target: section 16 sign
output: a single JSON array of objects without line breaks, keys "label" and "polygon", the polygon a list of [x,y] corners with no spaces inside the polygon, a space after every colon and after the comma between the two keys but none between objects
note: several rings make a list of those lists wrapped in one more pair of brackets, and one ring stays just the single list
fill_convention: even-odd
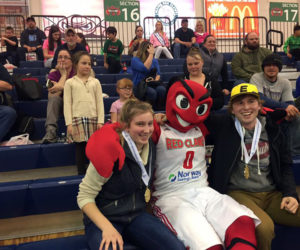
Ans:
[{"label": "section 16 sign", "polygon": [[133,0],[104,0],[104,16],[106,21],[121,22],[138,22],[140,18],[140,5],[139,1]]}]

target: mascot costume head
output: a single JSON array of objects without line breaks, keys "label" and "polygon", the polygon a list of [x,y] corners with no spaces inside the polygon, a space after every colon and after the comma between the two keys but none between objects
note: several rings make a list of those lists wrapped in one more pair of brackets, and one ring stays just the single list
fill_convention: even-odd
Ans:
[{"label": "mascot costume head", "polygon": [[210,109],[212,105],[212,100],[209,91],[204,87],[198,83],[190,80],[183,80],[179,78],[172,78],[169,83],[169,85],[166,103],[166,114],[169,125],[179,131],[184,133],[192,128],[197,126],[204,129],[203,121],[208,117]]}]

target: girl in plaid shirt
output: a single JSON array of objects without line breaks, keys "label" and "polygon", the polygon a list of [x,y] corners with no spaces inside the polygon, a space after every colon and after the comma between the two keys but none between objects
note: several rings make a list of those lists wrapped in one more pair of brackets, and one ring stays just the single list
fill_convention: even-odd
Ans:
[{"label": "girl in plaid shirt", "polygon": [[103,125],[104,121],[104,109],[101,84],[100,84],[99,80],[91,76],[91,58],[87,51],[79,51],[74,56],[73,63],[77,73],[75,76],[66,81],[64,88],[64,111],[65,121],[67,128],[67,134],[69,141],[75,142],[76,146],[76,163],[78,170],[78,174],[81,175],[85,174],[86,170],[86,165],[87,159],[85,153],[86,142],[93,133]]}]

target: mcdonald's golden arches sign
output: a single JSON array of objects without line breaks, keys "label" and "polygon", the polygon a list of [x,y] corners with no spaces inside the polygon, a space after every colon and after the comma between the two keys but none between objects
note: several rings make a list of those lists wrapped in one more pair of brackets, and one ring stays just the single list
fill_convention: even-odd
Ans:
[{"label": "mcdonald's golden arches sign", "polygon": [[221,0],[205,0],[206,17],[208,22],[210,17],[214,16],[223,17],[240,17],[240,27],[237,21],[233,18],[213,18],[211,24],[211,30],[214,35],[218,37],[229,38],[233,38],[238,36],[239,32],[243,32],[244,28],[246,33],[251,31],[255,31],[258,33],[259,29],[257,20],[253,18],[248,19],[246,27],[243,27],[243,21],[244,17],[249,16],[258,16],[257,0]]}]

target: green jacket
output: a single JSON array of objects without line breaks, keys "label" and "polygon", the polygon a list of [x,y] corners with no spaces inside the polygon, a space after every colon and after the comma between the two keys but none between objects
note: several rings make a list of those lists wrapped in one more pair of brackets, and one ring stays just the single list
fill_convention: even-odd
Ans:
[{"label": "green jacket", "polygon": [[267,55],[272,54],[272,53],[273,52],[268,49],[260,47],[257,49],[252,51],[248,51],[244,45],[241,52],[237,53],[233,58],[231,65],[232,69],[232,73],[233,73],[236,79],[242,79],[246,81],[247,82],[249,82],[251,77],[254,73],[257,73],[262,71],[262,67],[261,66],[264,59]]},{"label": "green jacket", "polygon": [[[285,53],[286,53],[287,55],[288,51],[299,48],[300,48],[300,37],[296,37],[293,35],[291,36],[286,40],[284,44],[284,48],[283,48]],[[288,49],[289,47],[289,50]]]}]

